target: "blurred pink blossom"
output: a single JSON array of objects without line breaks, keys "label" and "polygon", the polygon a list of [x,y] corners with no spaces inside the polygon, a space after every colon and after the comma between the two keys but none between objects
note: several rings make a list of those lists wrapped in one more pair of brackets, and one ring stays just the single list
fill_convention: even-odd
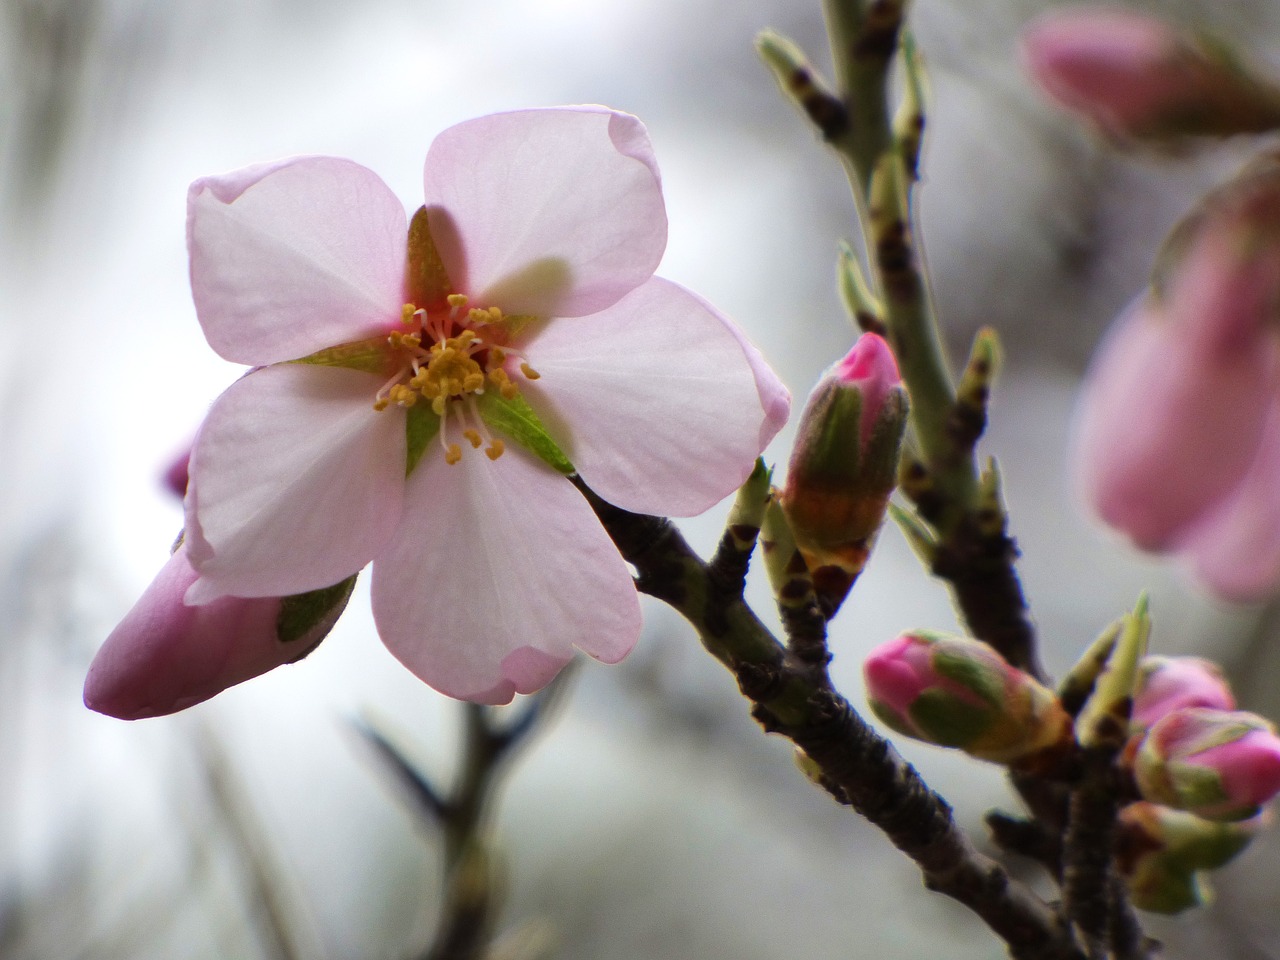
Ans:
[{"label": "blurred pink blossom", "polygon": [[1280,434],[1280,166],[1268,163],[1212,194],[1172,238],[1157,286],[1124,314],[1098,350],[1086,380],[1077,416],[1075,465],[1082,491],[1104,521],[1129,535],[1143,549],[1184,553],[1200,578],[1214,591],[1230,599],[1246,600],[1264,597],[1280,580]]},{"label": "blurred pink blossom", "polygon": [[216,400],[194,443],[186,505],[186,556],[198,577],[185,592],[186,604],[219,604],[225,598],[288,597],[341,582],[373,560],[372,601],[378,632],[392,653],[424,681],[453,697],[497,704],[547,684],[578,648],[607,663],[625,657],[640,633],[639,605],[628,568],[565,471],[572,469],[602,498],[633,511],[686,516],[701,512],[735,490],[786,418],[790,396],[733,323],[692,293],[652,275],[666,246],[666,219],[658,171],[645,128],[636,118],[600,107],[572,107],[491,115],[457,125],[435,138],[424,166],[425,207],[412,218],[376,174],[346,159],[300,157],[202,179],[189,190],[188,227],[193,295],[205,336],[221,357],[255,367]]},{"label": "blurred pink blossom", "polygon": [[1023,65],[1042,89],[1059,103],[1085,117],[1106,134],[1118,140],[1142,139],[1165,140],[1187,135],[1226,135],[1269,130],[1280,124],[1280,97],[1269,81],[1254,76],[1218,44],[1210,43],[1148,15],[1112,8],[1077,7],[1049,12],[1028,25],[1020,39]]}]

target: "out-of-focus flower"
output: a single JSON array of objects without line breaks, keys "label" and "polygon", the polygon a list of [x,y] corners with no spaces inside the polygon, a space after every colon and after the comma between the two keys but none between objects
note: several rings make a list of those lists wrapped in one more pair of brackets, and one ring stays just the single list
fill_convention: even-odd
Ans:
[{"label": "out-of-focus flower", "polygon": [[1172,141],[1188,136],[1220,136],[1267,131],[1280,125],[1280,89],[1249,71],[1224,45],[1190,33],[1184,33],[1155,18],[1132,12],[1103,8],[1074,8],[1048,13],[1027,26],[1021,40],[1022,59],[1029,73],[1052,98],[1086,118],[1109,136],[1121,140]]},{"label": "out-of-focus flower", "polygon": [[1201,872],[1223,867],[1245,849],[1264,824],[1262,817],[1231,823],[1209,821],[1191,814],[1148,802],[1138,802],[1120,810],[1117,834],[1116,864],[1125,880],[1134,905],[1140,909],[1166,914],[1175,914],[1192,907],[1206,905],[1213,895]]},{"label": "out-of-focus flower", "polygon": [[1134,697],[1132,716],[1133,725],[1140,729],[1148,728],[1167,714],[1187,707],[1200,707],[1230,711],[1236,708],[1235,698],[1219,666],[1205,659],[1194,657],[1147,656],[1140,665],[1137,691]]},{"label": "out-of-focus flower", "polygon": [[112,632],[95,657],[84,686],[84,702],[91,710],[128,720],[166,715],[200,703],[229,687],[306,656],[326,636],[347,604],[355,577],[327,589],[289,599],[223,597],[198,607],[184,603],[184,595],[197,578],[184,544],[176,550],[131,611]]},{"label": "out-of-focus flower", "polygon": [[1202,205],[1169,239],[1153,289],[1123,316],[1099,350],[1087,379],[1077,416],[1075,461],[1082,490],[1105,522],[1125,532],[1143,549],[1186,552],[1200,577],[1216,592],[1236,600],[1264,596],[1280,578],[1280,486],[1273,482],[1280,464],[1280,163],[1269,159],[1206,198]]},{"label": "out-of-focus flower", "polygon": [[863,665],[870,708],[879,719],[898,732],[937,745],[958,748],[978,758],[1004,764],[1017,763],[1054,750],[1070,740],[1072,722],[1054,694],[1025,673],[1012,667],[987,645],[974,639],[932,631],[919,630],[905,634],[874,649]]},{"label": "out-of-focus flower", "polygon": [[189,447],[179,455],[174,458],[163,474],[163,481],[166,488],[180,498],[184,497],[187,489],[189,478],[189,463],[191,452]]},{"label": "out-of-focus flower", "polygon": [[220,356],[255,367],[216,400],[194,444],[186,506],[186,554],[198,577],[185,594],[187,604],[304,593],[344,580],[373,560],[372,601],[378,632],[393,654],[425,682],[457,698],[496,703],[547,684],[578,648],[605,662],[622,659],[640,633],[639,607],[628,569],[588,505],[564,474],[574,470],[604,499],[635,512],[695,515],[735,490],[786,418],[790,397],[733,323],[685,289],[652,275],[666,244],[666,220],[658,172],[646,131],[636,118],[597,106],[501,113],[460,124],[436,137],[425,164],[425,205],[411,218],[378,176],[349,160],[301,157],[196,181],[189,193],[188,232],[194,300],[205,335]]},{"label": "out-of-focus flower", "polygon": [[1166,715],[1151,728],[1134,758],[1134,775],[1144,799],[1215,820],[1241,820],[1257,815],[1260,806],[1280,791],[1280,740],[1270,722],[1252,713],[1188,707]]},{"label": "out-of-focus flower", "polygon": [[803,413],[780,501],[800,552],[812,576],[818,597],[828,618],[838,609],[864,566],[896,483],[899,450],[907,416],[907,399],[895,359],[885,339],[870,333],[861,336],[849,354],[824,375],[813,391]]}]

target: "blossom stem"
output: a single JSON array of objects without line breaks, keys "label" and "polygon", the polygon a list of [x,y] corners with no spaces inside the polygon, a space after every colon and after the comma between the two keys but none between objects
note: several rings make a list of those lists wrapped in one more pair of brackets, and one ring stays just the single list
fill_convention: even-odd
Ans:
[{"label": "blossom stem", "polygon": [[[932,572],[949,582],[975,636],[990,644],[1011,662],[1044,680],[1035,657],[1034,635],[1015,568],[1016,548],[1003,531],[1008,522],[1000,505],[1000,523],[993,525],[973,450],[985,420],[985,402],[975,409],[969,392],[958,394],[949,370],[919,251],[912,217],[917,158],[926,118],[922,103],[923,69],[913,45],[902,31],[909,0],[823,0],[834,65],[834,97],[844,106],[848,121],[843,130],[821,129],[846,170],[855,202],[873,294],[883,307],[882,319],[911,399],[910,422],[917,452],[915,483],[903,482],[904,490],[915,502],[922,520],[937,531],[939,555]],[[907,71],[907,91],[895,118],[891,118],[889,69],[900,52]],[[995,345],[984,335],[974,356],[990,353]],[[793,51],[791,58],[804,63],[802,54]]]},{"label": "blossom stem", "polygon": [[1008,945],[1010,955],[1018,960],[1086,960],[1054,909],[974,847],[954,821],[949,805],[905,762],[888,741],[878,735],[832,686],[825,663],[803,662],[781,644],[744,603],[740,591],[726,590],[667,519],[630,513],[605,502],[580,483],[581,489],[626,560],[636,567],[638,589],[671,605],[694,625],[705,647],[731,671],[743,692],[753,703],[752,715],[767,731],[785,735],[816,765],[819,783],[839,802],[850,806],[880,828],[890,841],[919,865],[927,886],[968,906]]}]

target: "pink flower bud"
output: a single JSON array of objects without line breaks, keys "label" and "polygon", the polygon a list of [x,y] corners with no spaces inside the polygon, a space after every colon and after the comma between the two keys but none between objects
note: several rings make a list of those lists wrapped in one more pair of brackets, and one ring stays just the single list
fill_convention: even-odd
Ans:
[{"label": "pink flower bud", "polygon": [[1280,123],[1280,101],[1274,88],[1244,70],[1227,52],[1148,16],[1116,10],[1077,8],[1046,14],[1024,30],[1021,44],[1022,58],[1029,73],[1046,92],[1064,106],[1083,115],[1105,133],[1117,139],[1169,140],[1188,135],[1228,135],[1269,130]]},{"label": "pink flower bud", "polygon": [[[1157,288],[1120,320],[1099,350],[1085,383],[1077,418],[1077,465],[1084,494],[1107,523],[1125,532],[1144,549],[1171,550],[1198,542],[1195,550],[1213,556],[1219,580],[1225,580],[1222,544],[1246,543],[1237,562],[1251,565],[1260,554],[1222,512],[1242,489],[1263,445],[1280,385],[1280,166],[1270,161],[1214,193],[1173,234],[1161,259]],[[1243,507],[1256,515],[1280,514],[1280,486],[1267,484],[1251,491]]]},{"label": "pink flower bud", "polygon": [[202,606],[185,606],[183,596],[197,577],[187,558],[185,545],[178,548],[136,604],[98,650],[85,682],[84,701],[88,708],[121,719],[138,719],[174,713],[204,701],[229,687],[305,656],[323,639],[344,608],[355,578],[325,590],[284,599],[223,597]]},{"label": "pink flower bud", "polygon": [[186,495],[189,479],[189,463],[191,455],[191,449],[189,446],[185,451],[176,457],[164,471],[163,480],[165,487],[173,493],[180,499]]},{"label": "pink flower bud", "polygon": [[825,611],[830,616],[838,608],[865,563],[896,482],[899,448],[906,423],[907,400],[895,359],[886,341],[876,334],[863,334],[848,355],[825,374],[813,391],[802,415],[781,501],[798,548],[813,578]]},{"label": "pink flower bud", "polygon": [[1280,791],[1280,740],[1270,722],[1252,713],[1188,707],[1166,715],[1150,729],[1134,761],[1134,773],[1140,791],[1147,800],[1187,811],[1207,819],[1231,821],[1245,819],[1256,815],[1260,806]]},{"label": "pink flower bud", "polygon": [[977,640],[930,631],[917,631],[903,635],[874,649],[863,664],[869,704],[876,716],[897,732],[934,744],[958,748],[980,759],[1006,764],[1024,761],[1061,745],[1070,737],[1071,721],[1054,694],[1028,675],[1010,666],[993,649]]},{"label": "pink flower bud", "polygon": [[1229,711],[1236,708],[1235,698],[1220,668],[1215,664],[1202,658],[1149,656],[1142,660],[1132,712],[1133,725],[1140,728],[1150,727],[1167,714],[1187,707],[1200,707]]}]

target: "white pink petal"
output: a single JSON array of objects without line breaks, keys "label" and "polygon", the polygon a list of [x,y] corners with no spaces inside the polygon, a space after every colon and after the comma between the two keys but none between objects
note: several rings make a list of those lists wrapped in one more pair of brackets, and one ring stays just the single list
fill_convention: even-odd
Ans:
[{"label": "white pink petal", "polygon": [[374,563],[372,597],[378,632],[392,653],[423,681],[454,698],[499,704],[545,685],[577,648],[606,663],[619,661],[634,645],[640,630],[639,603],[627,567],[585,500],[565,478],[521,450],[511,448],[494,462],[471,449],[453,466],[431,450],[408,480],[404,515],[395,535]]},{"label": "white pink petal", "polygon": [[325,157],[302,157],[198,180],[191,186],[188,199],[188,237],[192,290],[198,318],[212,348],[227,360],[250,365],[264,365],[303,357],[324,348],[384,332],[400,317],[408,224],[403,205],[377,175],[352,161]]},{"label": "white pink petal", "polygon": [[432,234],[455,288],[485,306],[497,306],[509,314],[529,314],[546,318],[581,316],[607,308],[651,276],[665,249],[667,222],[657,167],[644,127],[635,117],[600,107],[575,107],[496,114],[461,123],[441,133],[428,150],[424,174],[426,205],[432,209]]},{"label": "white pink petal", "polygon": [[235,383],[216,401],[198,435],[192,454],[186,523],[191,562],[202,575],[188,594],[188,602],[206,602],[224,594],[243,596],[282,596],[305,592],[339,582],[364,567],[387,542],[397,526],[404,494],[405,422],[402,409],[373,410],[378,377],[361,371],[304,364],[286,364],[256,370]]},{"label": "white pink petal", "polygon": [[753,364],[732,324],[702,300],[674,283],[654,277],[610,308],[588,317],[551,323],[523,350],[541,378],[524,387],[528,400],[544,419],[587,484],[604,499],[628,510],[680,516],[699,514],[732,492],[746,479],[758,454],[781,425],[790,400],[767,366]]}]

